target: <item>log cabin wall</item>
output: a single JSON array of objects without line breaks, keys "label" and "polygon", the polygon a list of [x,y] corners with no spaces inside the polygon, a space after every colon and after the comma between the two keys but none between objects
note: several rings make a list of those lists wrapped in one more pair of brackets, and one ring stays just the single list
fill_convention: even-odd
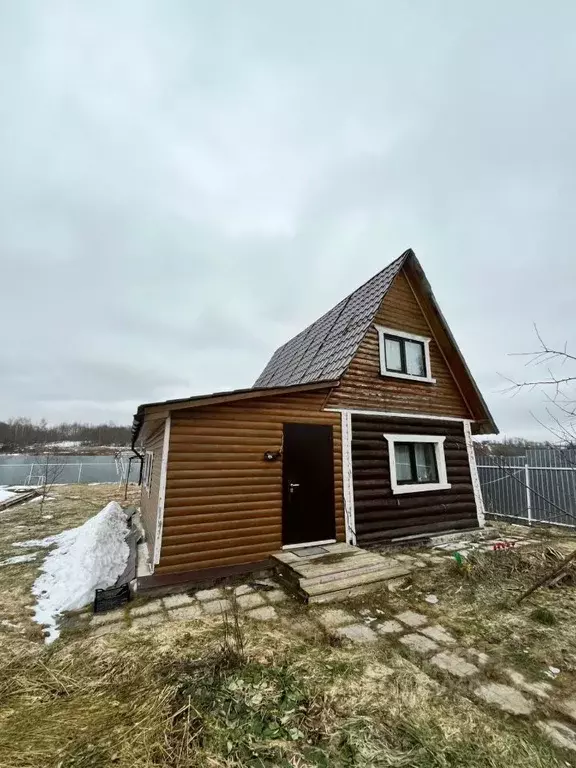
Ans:
[{"label": "log cabin wall", "polygon": [[[404,269],[395,278],[376,315],[373,324],[365,336],[341,381],[340,386],[334,390],[329,402],[329,407],[395,412],[419,413],[475,419],[464,399],[435,337],[423,309],[426,302],[424,297],[418,298]],[[378,325],[431,338],[430,349],[432,377],[436,379],[436,384],[417,382],[380,375],[379,335],[374,325]]]},{"label": "log cabin wall", "polygon": [[[395,538],[426,533],[436,533],[446,530],[470,528],[478,525],[475,500],[462,422],[352,415],[352,461],[356,535],[358,546],[386,543]],[[446,436],[444,447],[448,480],[452,487],[448,490],[421,492],[394,495],[391,490],[388,442],[384,437],[385,433]]]},{"label": "log cabin wall", "polygon": [[161,556],[154,574],[167,574],[261,562],[282,547],[282,459],[267,463],[263,457],[265,451],[282,449],[283,423],[331,424],[333,428],[336,531],[337,540],[345,540],[344,528],[340,414],[323,411],[328,391],[244,400],[234,403],[172,411]]},{"label": "log cabin wall", "polygon": [[145,451],[153,451],[154,454],[150,492],[142,484],[141,491],[141,519],[146,535],[150,555],[152,559],[154,552],[158,511],[159,494],[162,464],[162,458],[165,430],[165,423],[163,419],[158,426],[154,425],[154,430],[145,441]]}]

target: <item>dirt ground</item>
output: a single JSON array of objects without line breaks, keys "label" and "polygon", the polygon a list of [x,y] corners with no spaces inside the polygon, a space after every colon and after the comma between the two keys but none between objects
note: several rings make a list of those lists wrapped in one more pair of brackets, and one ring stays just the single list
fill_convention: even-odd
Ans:
[{"label": "dirt ground", "polygon": [[[95,636],[86,620],[48,647],[30,618],[31,588],[41,562],[1,565],[2,561],[19,553],[13,542],[48,536],[82,523],[112,499],[123,500],[117,486],[67,486],[55,489],[41,513],[35,501],[0,515],[0,768],[105,768],[264,766],[354,766],[516,768],[573,765],[573,754],[554,745],[538,730],[533,717],[515,718],[474,701],[465,682],[434,674],[420,661],[383,636],[370,646],[347,642],[315,621],[326,607],[306,607],[291,600],[281,604],[275,621],[257,622],[238,614],[161,623],[148,629]],[[548,538],[516,552],[487,553],[471,559],[470,567],[460,568],[452,558],[415,571],[391,592],[384,588],[335,607],[361,615],[378,613],[389,617],[409,608],[427,615],[463,642],[489,654],[488,673],[497,679],[506,664],[525,671],[531,678],[550,682],[549,666],[560,669],[553,683],[564,696],[576,691],[575,586],[540,591],[518,608],[513,599],[546,567],[545,548],[565,541]],[[433,593],[439,601],[432,605],[424,599]]]}]

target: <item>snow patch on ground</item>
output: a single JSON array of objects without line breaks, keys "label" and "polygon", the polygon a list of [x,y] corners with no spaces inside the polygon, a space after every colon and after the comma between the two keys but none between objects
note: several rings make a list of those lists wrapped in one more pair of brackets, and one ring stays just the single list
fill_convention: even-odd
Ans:
[{"label": "snow patch on ground", "polygon": [[129,554],[129,548],[125,540],[128,531],[126,511],[114,500],[81,526],[44,539],[13,543],[16,546],[27,548],[42,546],[47,547],[55,544],[56,548],[48,554],[42,566],[42,572],[31,589],[37,599],[34,620],[47,628],[46,642],[51,643],[59,636],[58,619],[63,612],[82,608],[93,601],[95,590],[112,587],[125,569]]},{"label": "snow patch on ground", "polygon": [[0,503],[7,501],[16,497],[18,495],[17,494],[6,490],[2,487],[0,487]]},{"label": "snow patch on ground", "polygon": [[24,555],[19,555],[11,557],[3,561],[0,561],[0,566],[29,562],[34,561],[39,553],[37,552]]}]

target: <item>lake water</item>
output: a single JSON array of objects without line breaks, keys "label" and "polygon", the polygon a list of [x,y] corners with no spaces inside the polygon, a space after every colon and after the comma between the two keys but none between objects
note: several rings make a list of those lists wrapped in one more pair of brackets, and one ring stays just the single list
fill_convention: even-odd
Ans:
[{"label": "lake water", "polygon": [[[80,483],[84,484],[93,483],[109,483],[125,481],[128,470],[128,461],[126,457],[116,458],[112,455],[96,456],[78,455],[74,456],[64,455],[51,456],[49,460],[54,465],[62,467],[62,471],[58,470],[57,484]],[[15,455],[0,455],[0,485],[41,485],[46,471],[46,456],[25,454]],[[129,481],[138,483],[140,464],[138,459],[134,458],[130,472]],[[48,470],[49,479],[54,476],[56,471],[53,467]]]}]

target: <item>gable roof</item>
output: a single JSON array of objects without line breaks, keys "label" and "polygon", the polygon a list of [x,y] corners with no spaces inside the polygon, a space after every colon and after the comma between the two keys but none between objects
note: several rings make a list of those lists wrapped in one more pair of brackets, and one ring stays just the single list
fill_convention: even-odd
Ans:
[{"label": "gable roof", "polygon": [[406,260],[414,252],[407,250],[398,258],[316,321],[277,350],[256,381],[254,387],[269,387],[308,383],[325,379],[338,379],[346,370],[371,324],[383,298]]},{"label": "gable roof", "polygon": [[444,352],[449,352],[455,376],[467,379],[472,398],[476,420],[482,423],[480,431],[492,434],[499,431],[432,292],[430,285],[419,262],[412,249],[408,249],[398,258],[340,302],[332,309],[285,344],[278,348],[254,384],[258,388],[305,384],[331,379],[340,379],[347,369],[369,329],[382,302],[399,272],[406,266],[415,277],[431,304],[437,325],[444,337]]}]

